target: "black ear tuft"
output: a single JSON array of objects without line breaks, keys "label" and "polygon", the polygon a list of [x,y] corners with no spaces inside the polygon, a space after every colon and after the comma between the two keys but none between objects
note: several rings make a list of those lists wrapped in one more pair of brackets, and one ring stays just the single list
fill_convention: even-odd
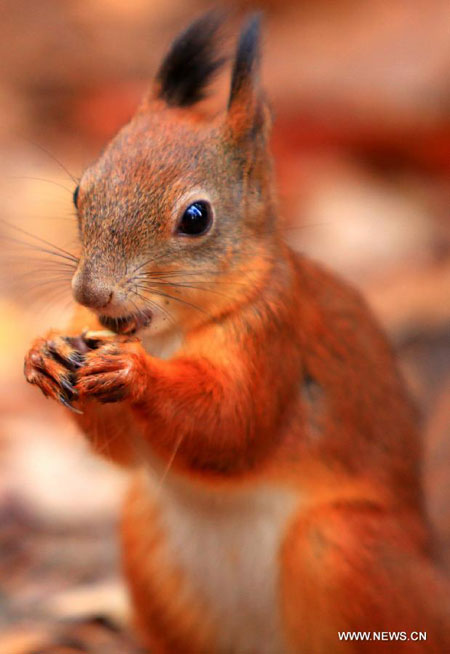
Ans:
[{"label": "black ear tuft", "polygon": [[158,96],[173,106],[190,106],[203,98],[206,87],[226,59],[216,57],[216,49],[217,33],[221,23],[221,15],[215,10],[204,15],[195,21],[175,39],[168,53],[164,59],[157,75],[157,80],[160,86]]},{"label": "black ear tuft", "polygon": [[254,82],[254,78],[257,73],[260,57],[260,34],[261,12],[255,12],[251,16],[241,33],[238,44],[237,51],[232,73],[231,86],[229,100],[229,107],[238,96],[243,87]]}]

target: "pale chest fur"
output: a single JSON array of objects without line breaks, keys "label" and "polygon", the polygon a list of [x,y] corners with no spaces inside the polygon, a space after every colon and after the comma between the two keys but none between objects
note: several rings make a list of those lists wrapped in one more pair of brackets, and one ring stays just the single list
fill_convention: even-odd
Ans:
[{"label": "pale chest fur", "polygon": [[270,487],[259,487],[236,492],[210,492],[166,479],[159,495],[158,502],[167,539],[168,554],[172,557],[194,593],[208,609],[216,626],[218,652],[229,654],[285,654],[288,650],[283,634],[280,612],[279,553],[289,519],[297,504],[295,495]]},{"label": "pale chest fur", "polygon": [[179,350],[183,342],[183,337],[181,332],[176,329],[159,331],[153,331],[153,325],[151,328],[142,332],[142,340],[144,347],[148,354],[163,359],[169,359]]}]

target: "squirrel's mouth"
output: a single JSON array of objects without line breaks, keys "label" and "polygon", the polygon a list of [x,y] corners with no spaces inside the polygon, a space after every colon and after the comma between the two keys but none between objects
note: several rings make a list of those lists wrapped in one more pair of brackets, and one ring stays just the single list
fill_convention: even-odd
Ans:
[{"label": "squirrel's mouth", "polygon": [[100,315],[99,318],[100,323],[106,328],[119,334],[125,334],[123,335],[133,334],[142,329],[149,326],[152,319],[152,314],[149,310],[121,317],[113,317]]}]

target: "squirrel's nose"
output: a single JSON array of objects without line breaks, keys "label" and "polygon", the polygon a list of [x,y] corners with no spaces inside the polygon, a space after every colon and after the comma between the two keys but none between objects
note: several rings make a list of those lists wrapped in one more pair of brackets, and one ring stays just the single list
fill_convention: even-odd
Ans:
[{"label": "squirrel's nose", "polygon": [[72,288],[74,297],[77,302],[89,308],[96,309],[100,309],[106,307],[111,301],[113,294],[111,287],[105,282],[86,271],[78,271],[72,279]]}]

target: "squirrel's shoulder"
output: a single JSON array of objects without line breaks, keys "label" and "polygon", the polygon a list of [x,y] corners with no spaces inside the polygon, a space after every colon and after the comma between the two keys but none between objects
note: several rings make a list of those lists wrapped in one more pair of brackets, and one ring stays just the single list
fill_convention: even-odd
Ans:
[{"label": "squirrel's shoulder", "polygon": [[279,312],[288,317],[293,314],[296,321],[301,314],[305,318],[320,314],[329,321],[329,327],[333,327],[333,322],[352,316],[360,321],[361,327],[365,324],[379,331],[378,321],[364,296],[363,292],[350,282],[322,263],[310,258],[286,245],[283,249],[274,267],[272,276],[268,280],[266,285],[254,300],[254,307],[269,306],[273,314]]},{"label": "squirrel's shoulder", "polygon": [[257,345],[275,347],[275,343],[280,340],[308,343],[308,348],[316,348],[319,335],[328,343],[337,339],[353,342],[356,350],[375,349],[389,356],[390,348],[377,320],[360,291],[325,266],[285,246],[274,261],[274,265],[264,284],[256,290],[252,298],[239,306],[209,327],[223,343],[235,341],[237,346],[253,347]]}]

